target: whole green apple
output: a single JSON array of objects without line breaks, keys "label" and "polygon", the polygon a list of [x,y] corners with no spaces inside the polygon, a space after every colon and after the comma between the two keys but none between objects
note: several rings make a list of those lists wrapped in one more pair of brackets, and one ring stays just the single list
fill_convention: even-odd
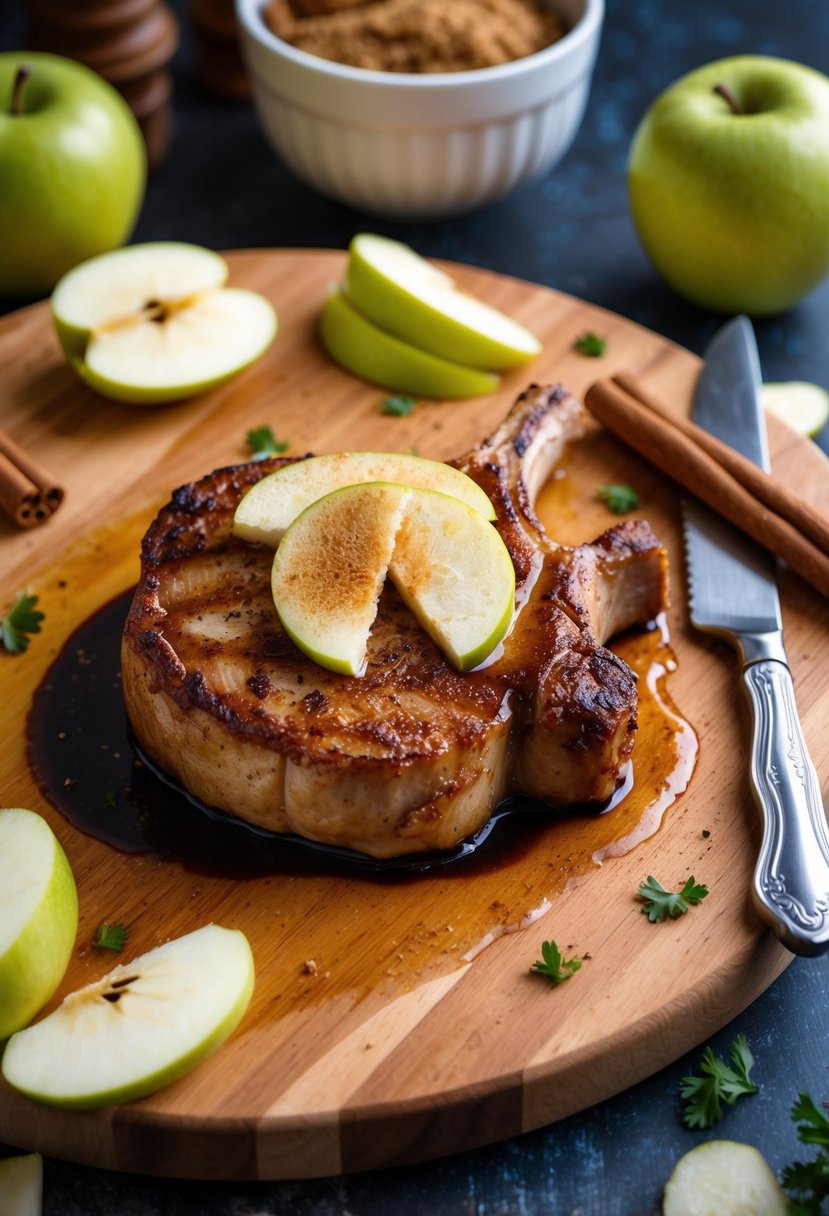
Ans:
[{"label": "whole green apple", "polygon": [[131,235],[143,197],[146,179],[146,154],[139,126],[125,101],[105,80],[79,63],[46,53],[12,52],[0,54],[0,234],[0,295],[35,296],[47,294],[65,272],[83,260],[123,244]]},{"label": "whole green apple", "polygon": [[635,133],[628,164],[629,197],[634,221],[645,249],[656,268],[679,294],[706,308],[726,313],[771,314],[790,308],[829,274],[829,77],[794,62],[762,56],[741,56],[714,62],[679,79],[654,101]]}]

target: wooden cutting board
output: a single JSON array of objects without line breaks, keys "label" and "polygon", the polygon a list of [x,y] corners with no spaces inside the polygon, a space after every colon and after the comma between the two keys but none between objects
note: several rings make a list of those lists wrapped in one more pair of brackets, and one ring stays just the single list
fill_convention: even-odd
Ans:
[{"label": "wooden cutting board", "polygon": [[[497,395],[468,402],[421,403],[409,418],[387,417],[379,409],[384,394],[333,367],[318,344],[314,326],[327,284],[341,277],[343,253],[287,250],[233,253],[231,282],[264,291],[279,312],[280,335],[267,356],[233,382],[190,402],[152,409],[122,407],[99,399],[76,381],[60,354],[43,304],[0,321],[2,425],[66,483],[67,500],[50,524],[25,534],[0,524],[2,611],[23,586],[38,594],[47,619],[25,656],[0,655],[1,802],[30,807],[49,819],[66,848],[78,881],[81,919],[75,955],[53,1005],[67,992],[106,973],[116,957],[91,945],[100,921],[123,921],[132,929],[125,959],[210,921],[244,929],[254,949],[258,986],[237,1034],[196,1071],[159,1094],[124,1107],[78,1115],[40,1106],[0,1085],[0,1140],[76,1161],[130,1171],[209,1178],[289,1178],[355,1171],[426,1159],[502,1139],[566,1116],[625,1088],[706,1039],[766,989],[791,958],[755,918],[747,894],[760,831],[746,781],[747,726],[730,651],[691,632],[687,623],[676,487],[596,428],[569,451],[564,469],[541,495],[539,511],[552,537],[568,544],[592,538],[616,521],[594,495],[599,484],[627,480],[641,493],[641,510],[670,550],[673,604],[668,617],[671,650],[657,646],[651,671],[700,740],[689,788],[663,814],[629,820],[624,804],[602,817],[540,818],[519,834],[493,835],[485,864],[403,877],[292,871],[279,863],[244,875],[193,864],[185,842],[176,854],[124,853],[75,828],[43,796],[27,762],[26,721],[33,693],[73,629],[137,578],[139,537],[173,487],[244,456],[247,429],[266,422],[298,452],[368,448],[408,451],[443,459],[464,451],[497,423],[527,382],[561,380],[578,394],[597,376],[630,370],[684,412],[700,365],[693,355],[617,316],[541,287],[465,267],[453,267],[460,284],[523,321],[544,340],[544,352],[528,370],[507,375]],[[829,770],[829,619],[826,603],[786,573],[781,580],[787,641],[804,728],[819,774]],[[814,445],[769,420],[775,470],[829,511],[829,465]],[[707,900],[676,921],[650,925],[635,892],[648,873],[673,888],[691,874],[711,888]],[[578,974],[559,988],[529,970],[546,938],[585,960]],[[577,354],[573,341],[589,330],[607,339],[600,359]],[[645,722],[636,747],[644,757],[652,745]]]}]

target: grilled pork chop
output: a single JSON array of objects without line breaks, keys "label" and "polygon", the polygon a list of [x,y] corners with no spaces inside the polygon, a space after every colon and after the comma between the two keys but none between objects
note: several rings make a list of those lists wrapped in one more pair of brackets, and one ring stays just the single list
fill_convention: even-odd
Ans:
[{"label": "grilled pork chop", "polygon": [[515,564],[517,613],[512,630],[486,665],[466,675],[454,671],[389,585],[383,593],[369,645],[366,675],[358,679],[328,672],[298,651],[282,630],[269,590],[273,552],[231,536],[233,514],[242,495],[256,480],[287,462],[277,459],[222,469],[176,491],[143,538],[141,577],[126,624],[122,652],[123,692],[132,729],[148,756],[204,803],[278,833],[289,833],[382,857],[450,847],[482,827],[503,798],[518,791],[559,807],[609,798],[633,747],[637,705],[636,680],[626,664],[601,644],[616,632],[652,619],[666,606],[666,555],[646,522],[622,522],[590,544],[566,549],[549,539],[533,511],[533,500],[568,439],[583,433],[583,407],[563,389],[533,386],[519,398],[499,430],[455,464],[481,485],[496,507],[498,527]]}]

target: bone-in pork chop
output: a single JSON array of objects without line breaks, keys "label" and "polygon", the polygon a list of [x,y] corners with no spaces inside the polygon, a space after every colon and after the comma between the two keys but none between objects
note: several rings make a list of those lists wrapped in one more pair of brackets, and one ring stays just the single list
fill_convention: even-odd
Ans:
[{"label": "bone-in pork chop", "polygon": [[126,625],[122,653],[123,686],[128,715],[137,740],[154,762],[204,803],[262,827],[384,857],[451,847],[483,826],[504,797],[521,792],[559,807],[606,799],[613,793],[633,746],[637,707],[636,680],[626,664],[602,645],[612,634],[652,619],[666,606],[666,555],[646,522],[622,522],[589,544],[567,549],[548,538],[534,514],[533,500],[568,440],[583,433],[583,407],[563,389],[531,387],[520,397],[498,431],[456,464],[487,491],[516,570],[517,610],[513,628],[486,665],[466,675],[454,671],[390,586],[384,590],[369,645],[367,672],[361,679],[328,672],[300,653],[282,630],[269,589],[273,552],[231,536],[234,511],[242,495],[256,480],[287,462],[277,459],[222,469],[176,491],[143,538],[141,576]]}]

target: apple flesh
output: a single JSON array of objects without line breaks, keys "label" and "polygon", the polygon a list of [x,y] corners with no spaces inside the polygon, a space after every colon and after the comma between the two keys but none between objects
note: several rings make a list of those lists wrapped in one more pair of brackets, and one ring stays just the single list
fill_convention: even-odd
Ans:
[{"label": "apple flesh", "polygon": [[392,453],[355,452],[330,454],[290,463],[261,479],[243,497],[235,514],[232,530],[237,537],[275,548],[287,528],[300,513],[313,502],[337,489],[367,482],[391,482],[415,488],[430,489],[454,496],[492,521],[495,517],[493,506],[484,491],[467,475],[442,462],[411,455]]},{"label": "apple flesh", "polygon": [[63,277],[52,294],[51,307],[58,338],[71,365],[84,382],[104,396],[136,404],[155,404],[183,398],[203,391],[231,377],[258,358],[272,341],[278,324],[271,304],[259,293],[226,287],[228,265],[218,254],[198,246],[174,242],[154,242],[125,248],[87,261]]},{"label": "apple flesh", "polygon": [[0,1216],[42,1216],[43,1167],[42,1157],[38,1152],[0,1159]]},{"label": "apple flesh", "polygon": [[0,809],[0,1042],[27,1025],[54,993],[64,975],[74,946],[78,923],[78,902],[75,881],[64,851],[46,820],[33,812],[22,808]]},{"label": "apple flesh", "polygon": [[451,361],[493,371],[501,371],[525,364],[541,352],[541,344],[531,332],[511,318],[475,297],[458,290],[450,277],[404,243],[371,234],[359,234],[351,242],[343,288],[350,303],[365,317],[381,329],[421,349]]},{"label": "apple flesh", "polygon": [[[132,233],[144,194],[146,178],[146,152],[138,123],[121,95],[99,75],[76,61],[53,55],[28,51],[0,53],[0,233],[0,294],[19,297],[45,295],[65,272],[82,261],[123,244]],[[31,73],[16,90],[15,85],[22,67]]]},{"label": "apple flesh", "polygon": [[678,80],[654,101],[636,131],[629,155],[628,182],[632,215],[644,247],[655,267],[677,292],[702,307],[725,313],[772,314],[787,309],[814,288],[829,271],[829,77],[799,64],[763,56],[740,56],[711,63]]},{"label": "apple flesh", "polygon": [[811,437],[817,436],[829,420],[829,392],[819,385],[802,381],[768,383],[762,384],[761,397],[763,407],[778,417],[798,433]]},{"label": "apple flesh", "polygon": [[789,1211],[788,1199],[776,1177],[763,1156],[754,1146],[733,1141],[713,1140],[698,1145],[680,1158],[665,1188],[663,1203],[663,1216],[760,1216],[785,1216]]},{"label": "apple flesh", "polygon": [[145,1096],[179,1078],[217,1049],[237,1027],[249,1003],[254,984],[254,966],[250,947],[244,933],[210,924],[116,967],[103,978],[67,996],[56,1011],[9,1039],[2,1061],[2,1074],[8,1083],[31,1098],[54,1106],[82,1110],[96,1109]]},{"label": "apple flesh", "polygon": [[371,383],[420,397],[439,399],[465,398],[490,394],[499,386],[500,379],[498,375],[440,357],[389,334],[370,321],[352,305],[341,291],[334,289],[326,299],[320,323],[320,335],[324,346],[333,359],[349,372]]},{"label": "apple flesh", "polygon": [[288,527],[276,552],[272,570],[272,596],[283,627],[298,647],[323,667],[357,677],[365,671],[367,646],[379,599],[387,574],[424,629],[459,670],[466,671],[482,662],[502,640],[512,620],[515,580],[511,558],[495,528],[482,514],[450,495],[388,483],[365,483],[339,489],[313,503]]}]

